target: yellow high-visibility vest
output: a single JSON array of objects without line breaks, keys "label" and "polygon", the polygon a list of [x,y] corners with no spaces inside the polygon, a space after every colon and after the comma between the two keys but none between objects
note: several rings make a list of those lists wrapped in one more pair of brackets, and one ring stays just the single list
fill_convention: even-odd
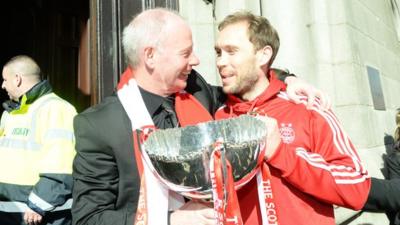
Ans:
[{"label": "yellow high-visibility vest", "polygon": [[39,174],[72,174],[72,164],[75,153],[75,140],[73,132],[73,118],[76,114],[75,108],[70,104],[53,93],[42,96],[31,104],[26,104],[26,96],[22,98],[20,108],[9,113],[5,111],[1,117],[0,132],[0,171],[0,182],[21,185],[34,185],[39,179]]}]

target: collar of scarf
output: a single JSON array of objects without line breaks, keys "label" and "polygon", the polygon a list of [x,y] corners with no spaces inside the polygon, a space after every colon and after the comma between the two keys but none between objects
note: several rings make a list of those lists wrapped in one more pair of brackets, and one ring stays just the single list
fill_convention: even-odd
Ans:
[{"label": "collar of scarf", "polygon": [[226,105],[229,109],[230,118],[232,115],[251,114],[260,114],[264,115],[265,114],[262,110],[267,103],[269,99],[275,98],[280,91],[285,90],[286,86],[282,81],[278,80],[276,75],[273,70],[269,70],[268,75],[270,83],[263,93],[262,93],[252,101],[244,101],[238,97],[230,94],[227,98]]},{"label": "collar of scarf", "polygon": [[[141,145],[155,127],[151,117],[148,112],[134,77],[134,72],[128,67],[122,75],[117,87],[117,94],[131,122],[132,126],[134,145],[134,151],[137,165],[140,177],[140,191],[135,220],[134,224],[153,225],[168,225],[168,210],[173,210],[179,208],[184,202],[182,197],[171,190],[180,191],[178,188],[159,177],[152,166],[150,160],[145,151],[141,151]],[[213,119],[209,112],[191,95],[183,91],[184,92],[176,93],[175,103],[175,107],[178,119],[181,126],[193,125],[202,122],[209,121]],[[161,179],[165,182],[160,182]]]}]

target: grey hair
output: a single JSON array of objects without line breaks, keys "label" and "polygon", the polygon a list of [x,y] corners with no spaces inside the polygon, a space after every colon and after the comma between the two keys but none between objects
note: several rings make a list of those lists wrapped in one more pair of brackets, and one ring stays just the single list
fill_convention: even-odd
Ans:
[{"label": "grey hair", "polygon": [[130,66],[134,68],[138,66],[140,62],[140,56],[139,54],[140,50],[146,46],[158,47],[159,45],[166,36],[165,32],[165,28],[171,18],[176,17],[182,18],[175,12],[167,9],[159,8],[147,10],[139,14],[124,28],[123,33],[122,41],[124,52]]},{"label": "grey hair", "polygon": [[40,79],[41,72],[40,68],[36,62],[35,60],[34,60],[30,57],[26,55],[18,55],[13,57],[4,65],[4,69],[6,67],[14,73],[23,76],[28,76],[32,77],[36,79]]}]

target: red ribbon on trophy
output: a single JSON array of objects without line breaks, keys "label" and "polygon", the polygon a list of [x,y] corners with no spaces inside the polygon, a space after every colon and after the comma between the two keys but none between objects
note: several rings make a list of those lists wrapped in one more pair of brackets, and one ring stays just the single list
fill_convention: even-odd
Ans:
[{"label": "red ribbon on trophy", "polygon": [[234,186],[234,181],[232,173],[232,168],[229,160],[225,158],[225,154],[223,144],[221,141],[217,141],[214,147],[214,150],[211,156],[210,167],[210,174],[212,186],[213,193],[214,209],[216,214],[217,220],[217,225],[243,225],[242,217],[241,217],[239,204],[236,192]]}]

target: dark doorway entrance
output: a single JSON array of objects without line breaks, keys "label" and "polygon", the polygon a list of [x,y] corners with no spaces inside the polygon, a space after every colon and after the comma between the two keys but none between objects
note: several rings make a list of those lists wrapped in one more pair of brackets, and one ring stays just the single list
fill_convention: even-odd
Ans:
[{"label": "dark doorway entrance", "polygon": [[[11,1],[4,1],[0,3],[0,23],[2,30],[0,45],[0,69],[7,60],[16,55],[25,54],[34,58],[40,66],[43,72],[44,78],[49,80],[57,94],[74,105],[79,113],[89,106],[99,102],[106,96],[112,93],[126,64],[122,51],[121,40],[122,28],[129,23],[133,16],[145,9],[157,7],[163,7],[178,10],[179,0],[13,0]],[[9,98],[4,91],[0,91],[0,103]]]},{"label": "dark doorway entrance", "polygon": [[[41,67],[44,78],[49,80],[53,87],[56,94],[65,99],[75,106],[79,112],[89,106],[91,97],[87,90],[81,87],[89,85],[81,83],[90,80],[89,78],[85,79],[89,74],[88,70],[85,70],[88,66],[89,51],[85,41],[89,14],[89,0],[13,0],[0,2],[0,26],[2,29],[2,36],[0,56],[0,62],[1,68],[7,60],[16,55],[23,54],[29,55],[35,59]],[[1,91],[1,102],[7,99],[6,91]]]}]

